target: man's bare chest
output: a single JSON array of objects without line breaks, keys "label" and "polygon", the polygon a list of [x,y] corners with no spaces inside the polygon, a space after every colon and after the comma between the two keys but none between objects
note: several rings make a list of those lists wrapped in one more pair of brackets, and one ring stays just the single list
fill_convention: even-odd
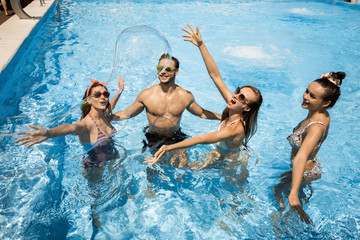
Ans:
[{"label": "man's bare chest", "polygon": [[165,98],[155,97],[157,98],[149,99],[145,104],[146,109],[149,114],[156,115],[156,116],[169,115],[177,116],[182,114],[186,108],[188,104],[184,101],[173,97],[171,98]]}]

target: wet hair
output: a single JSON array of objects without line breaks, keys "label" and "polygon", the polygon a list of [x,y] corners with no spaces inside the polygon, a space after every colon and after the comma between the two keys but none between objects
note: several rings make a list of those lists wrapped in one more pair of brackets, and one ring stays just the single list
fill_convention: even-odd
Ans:
[{"label": "wet hair", "polygon": [[178,59],[166,53],[165,53],[162,55],[161,56],[159,60],[159,62],[163,59],[170,59],[174,61],[175,63],[175,68],[178,69],[179,69],[179,63]]},{"label": "wet hair", "polygon": [[342,80],[346,77],[346,73],[342,72],[331,72],[329,73],[332,78],[340,80],[338,85],[329,80],[327,77],[323,77],[315,80],[313,81],[318,83],[324,88],[325,92],[325,93],[322,97],[323,101],[331,101],[330,105],[325,108],[327,109],[333,107],[341,94],[339,85],[340,86],[342,84]]},{"label": "wet hair", "polygon": [[[250,88],[257,96],[257,100],[254,102],[249,102],[248,105],[250,109],[250,110],[246,112],[244,110],[242,117],[245,122],[245,127],[244,125],[245,131],[245,137],[244,146],[247,146],[247,144],[252,136],[256,133],[257,129],[257,119],[259,110],[263,100],[261,93],[258,89],[254,87],[249,85],[245,85],[240,88],[240,89],[245,88]],[[227,107],[223,110],[221,121],[225,120],[228,116],[229,118],[229,113],[230,109]]]},{"label": "wet hair", "polygon": [[[82,112],[82,114],[81,119],[85,118],[90,111],[91,107],[91,106],[87,101],[87,99],[90,95],[91,97],[92,89],[95,87],[101,86],[105,88],[107,91],[107,88],[106,87],[99,83],[94,83],[96,84],[92,84],[89,88],[89,96],[86,89],[83,99],[83,101],[80,107]],[[105,110],[104,110],[107,114],[107,119],[110,120],[112,116],[111,106],[109,102],[108,103]]]}]

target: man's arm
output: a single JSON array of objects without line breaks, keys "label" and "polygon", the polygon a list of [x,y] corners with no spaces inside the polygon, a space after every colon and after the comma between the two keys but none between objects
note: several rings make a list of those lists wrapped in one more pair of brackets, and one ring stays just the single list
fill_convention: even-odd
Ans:
[{"label": "man's arm", "polygon": [[145,106],[143,103],[142,92],[137,96],[137,97],[133,104],[130,105],[127,109],[114,113],[113,116],[112,120],[122,120],[134,117],[141,113],[144,110]]},{"label": "man's arm", "polygon": [[187,109],[192,114],[202,118],[210,119],[221,120],[221,115],[208,110],[204,109],[194,101],[193,100],[193,104],[192,102]]},{"label": "man's arm", "polygon": [[187,108],[188,111],[194,115],[195,115],[202,118],[211,119],[221,120],[221,115],[208,110],[204,109],[199,105],[196,102],[192,94],[191,95],[191,102]]}]

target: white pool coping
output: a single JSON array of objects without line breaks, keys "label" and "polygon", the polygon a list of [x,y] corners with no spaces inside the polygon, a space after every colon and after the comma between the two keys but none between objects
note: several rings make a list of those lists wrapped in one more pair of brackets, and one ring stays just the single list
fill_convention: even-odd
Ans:
[{"label": "white pool coping", "polygon": [[54,3],[54,0],[44,0],[45,4],[41,7],[40,0],[35,0],[25,7],[24,10],[27,14],[33,17],[38,17],[35,19],[21,19],[16,15],[14,15],[6,21],[0,25],[0,73],[2,72],[11,60],[21,46],[24,41],[28,36],[37,24],[49,9]]}]

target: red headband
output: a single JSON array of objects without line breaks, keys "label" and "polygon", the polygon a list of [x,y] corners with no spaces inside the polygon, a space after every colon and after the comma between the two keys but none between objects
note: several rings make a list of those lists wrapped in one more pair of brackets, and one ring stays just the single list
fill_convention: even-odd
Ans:
[{"label": "red headband", "polygon": [[99,82],[99,81],[92,79],[89,80],[94,84],[92,84],[88,87],[88,88],[86,92],[86,96],[87,98],[89,96],[89,92],[92,86],[95,84],[99,84],[103,86],[107,86],[109,84],[107,83]]}]

